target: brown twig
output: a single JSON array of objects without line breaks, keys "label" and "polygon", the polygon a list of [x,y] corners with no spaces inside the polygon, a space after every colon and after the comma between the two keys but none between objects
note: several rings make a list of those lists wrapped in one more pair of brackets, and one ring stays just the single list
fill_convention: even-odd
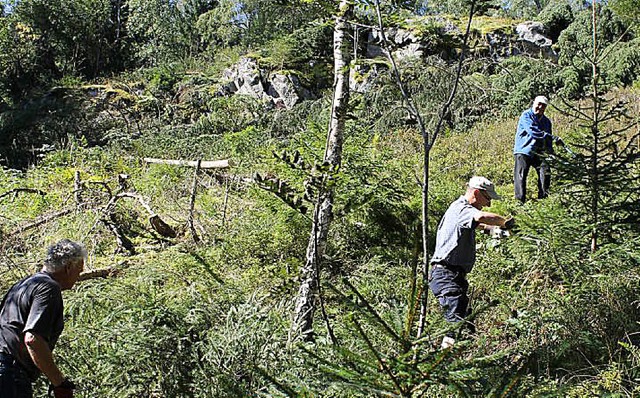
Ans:
[{"label": "brown twig", "polygon": [[64,209],[64,210],[48,215],[34,222],[20,227],[12,231],[5,235],[5,237],[8,237],[20,234],[27,231],[69,214],[75,210],[73,209]]},{"label": "brown twig", "polygon": [[46,195],[46,192],[37,189],[29,188],[16,188],[8,191],[4,193],[0,194],[0,198],[11,195],[17,195],[19,192],[34,193],[44,196]]}]

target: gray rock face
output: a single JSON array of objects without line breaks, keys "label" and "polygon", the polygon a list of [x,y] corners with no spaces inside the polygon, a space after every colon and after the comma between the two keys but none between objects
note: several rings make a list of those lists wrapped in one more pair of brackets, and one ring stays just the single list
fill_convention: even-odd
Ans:
[{"label": "gray rock face", "polygon": [[261,77],[262,73],[254,59],[248,58],[242,58],[236,65],[223,71],[223,79],[230,81],[224,85],[225,89],[230,93],[236,93],[243,89],[244,92],[251,91],[256,91],[254,90],[249,90],[244,86],[253,86],[258,85],[261,81]]},{"label": "gray rock face", "polygon": [[267,93],[276,107],[283,107],[287,109],[290,109],[302,100],[314,98],[313,97],[310,92],[302,86],[298,77],[293,74],[287,74],[275,73],[270,78]]},{"label": "gray rock face", "polygon": [[552,49],[552,40],[544,35],[545,29],[543,23],[531,21],[526,21],[516,26],[517,40],[522,46],[523,52],[529,53],[533,55],[540,54],[547,58],[556,59],[558,54]]},{"label": "gray rock face", "polygon": [[245,95],[268,102],[275,106],[290,109],[296,104],[305,99],[310,99],[314,96],[301,85],[299,78],[294,74],[288,74],[276,73],[269,75],[259,68],[256,60],[251,58],[242,58],[238,63],[223,72],[223,79],[227,81],[222,86],[221,95],[231,95],[236,94]]},{"label": "gray rock face", "polygon": [[538,47],[549,47],[552,43],[551,39],[547,38],[544,34],[544,26],[541,22],[527,21],[516,26],[516,32],[518,35],[518,40],[530,43],[535,45]]},{"label": "gray rock face", "polygon": [[372,90],[379,73],[378,66],[375,64],[354,64],[350,70],[349,86],[351,91],[358,93],[365,93]]},{"label": "gray rock face", "polygon": [[[425,47],[418,37],[408,30],[395,28],[385,29],[385,36],[392,49],[392,54],[397,61],[409,58],[421,58],[424,54]],[[366,58],[386,57],[386,53],[382,47],[382,37],[379,30],[372,30],[369,34],[367,42]]]},{"label": "gray rock face", "polygon": [[[244,57],[236,64],[223,72],[224,83],[220,91],[220,95],[232,95],[236,94],[247,95],[269,103],[278,108],[290,109],[303,100],[315,98],[313,94],[302,85],[298,76],[291,73],[272,72],[268,73],[261,69],[255,59]],[[499,29],[476,38],[472,51],[479,57],[489,57],[497,61],[519,54],[525,54],[557,60],[557,55],[552,47],[552,40],[545,35],[545,26],[539,22],[527,21],[515,26],[515,35],[512,26]],[[449,57],[433,41],[429,44],[427,36],[423,39],[410,30],[399,28],[386,28],[384,33],[396,62],[412,59],[419,60],[429,55],[438,54],[445,58]],[[366,92],[374,89],[375,83],[384,66],[359,58],[358,63],[350,69],[350,89],[356,92]],[[382,46],[382,37],[379,30],[371,29],[367,37],[365,58],[371,60],[377,58],[388,58]],[[453,23],[445,18],[436,19],[440,34],[459,38],[462,33]]]}]

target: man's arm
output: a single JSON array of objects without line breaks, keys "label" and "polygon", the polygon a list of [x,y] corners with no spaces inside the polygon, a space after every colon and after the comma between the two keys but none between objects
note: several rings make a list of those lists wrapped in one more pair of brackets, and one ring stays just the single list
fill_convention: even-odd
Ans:
[{"label": "man's arm", "polygon": [[487,212],[483,212],[481,211],[474,216],[474,220],[478,223],[478,228],[484,230],[490,230],[496,226],[500,227],[504,227],[507,220],[508,219],[495,213]]},{"label": "man's arm", "polygon": [[551,135],[551,131],[546,131],[541,129],[539,123],[535,118],[535,116],[527,114],[523,114],[519,120],[518,127],[519,132],[525,131],[528,135],[537,140],[541,140]]},{"label": "man's arm", "polygon": [[52,385],[59,386],[65,379],[62,373],[54,362],[52,353],[46,341],[40,336],[29,331],[26,331],[24,338],[24,342],[27,348],[29,354],[34,363],[43,374],[48,378]]}]

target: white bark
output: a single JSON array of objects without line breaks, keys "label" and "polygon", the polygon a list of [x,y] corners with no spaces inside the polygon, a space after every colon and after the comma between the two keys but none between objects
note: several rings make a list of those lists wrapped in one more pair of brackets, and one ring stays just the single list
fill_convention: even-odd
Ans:
[{"label": "white bark", "polygon": [[202,169],[219,168],[227,168],[235,166],[231,159],[216,160],[210,161],[193,161],[181,160],[167,159],[147,158],[142,159],[147,163],[176,165],[181,166],[198,167]]},{"label": "white bark", "polygon": [[[333,187],[320,192],[314,211],[312,229],[307,248],[305,264],[302,270],[301,280],[294,316],[294,328],[308,339],[312,338],[313,328],[313,317],[318,301],[320,264],[327,244],[328,232],[333,216],[332,210],[334,199]],[[349,98],[349,70],[350,56],[349,45],[350,41],[347,36],[348,26],[347,18],[352,13],[352,5],[349,0],[341,0],[335,21],[334,34],[334,91],[330,122],[324,160],[332,165],[338,166],[341,162],[344,130]]]}]

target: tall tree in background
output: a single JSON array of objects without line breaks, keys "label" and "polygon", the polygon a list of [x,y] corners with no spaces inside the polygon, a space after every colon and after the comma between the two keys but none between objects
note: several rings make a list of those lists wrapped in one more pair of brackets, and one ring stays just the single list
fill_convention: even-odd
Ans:
[{"label": "tall tree in background", "polygon": [[39,45],[44,55],[52,64],[49,69],[59,68],[58,74],[75,74],[89,78],[93,78],[107,71],[118,71],[118,68],[112,67],[111,63],[120,64],[123,58],[121,43],[126,15],[124,2],[116,0],[23,0],[17,4],[14,13],[18,19],[30,27],[39,39]]},{"label": "tall tree in background", "polygon": [[247,48],[257,48],[270,40],[287,35],[311,21],[324,16],[327,8],[324,1],[292,0],[220,0],[216,7],[201,15],[197,23],[199,32],[208,47],[225,47],[237,45]]},{"label": "tall tree in background", "polygon": [[[301,332],[306,339],[313,339],[313,318],[319,296],[319,288],[321,264],[327,243],[329,227],[333,218],[334,192],[332,185],[328,181],[319,192],[314,210],[312,228],[307,248],[305,263],[301,273],[301,283],[299,288],[294,317],[294,328]],[[334,33],[334,89],[329,129],[324,158],[323,167],[327,167],[329,175],[340,167],[342,159],[343,138],[349,99],[349,74],[350,54],[348,32],[348,20],[353,11],[353,3],[349,0],[341,0],[335,20]]]},{"label": "tall tree in background", "polygon": [[126,39],[127,33],[126,29],[127,9],[126,0],[23,0],[11,7],[11,11],[1,22],[0,48],[2,72],[0,85],[14,101],[21,101],[33,90],[45,90],[63,76],[77,76],[89,79],[120,71],[131,64]]},{"label": "tall tree in background", "polygon": [[37,37],[29,27],[21,23],[12,15],[0,18],[0,95],[11,102],[18,102],[26,96],[34,87],[45,86],[47,81],[52,77],[46,67],[46,62],[41,62],[41,55]]},{"label": "tall tree in background", "polygon": [[[128,23],[128,27],[131,37],[134,55],[137,63],[143,66],[157,66],[162,63],[189,56],[189,52],[192,47],[190,42],[191,35],[187,33],[189,29],[189,22],[184,13],[184,4],[176,2],[171,2],[156,0],[128,0],[130,12]],[[196,24],[194,19],[192,25]],[[195,29],[195,26],[190,28]]]}]

